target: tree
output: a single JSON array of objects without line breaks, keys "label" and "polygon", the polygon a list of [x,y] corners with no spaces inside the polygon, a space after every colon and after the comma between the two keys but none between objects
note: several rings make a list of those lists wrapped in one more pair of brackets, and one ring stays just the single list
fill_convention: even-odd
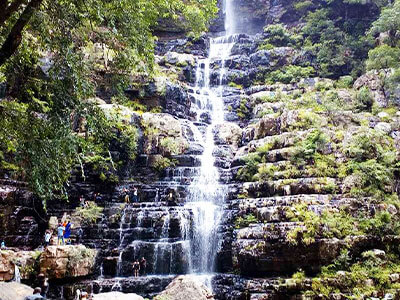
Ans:
[{"label": "tree", "polygon": [[388,41],[391,46],[395,46],[399,40],[400,36],[400,1],[396,0],[393,5],[387,6],[389,7],[384,8],[380,16],[373,24],[370,30],[370,33],[376,36],[382,33],[388,33]]},{"label": "tree", "polygon": [[368,70],[376,69],[380,69],[397,68],[400,66],[400,49],[388,46],[389,45],[381,45],[372,50],[369,51],[369,57],[366,64]]},{"label": "tree", "polygon": [[109,1],[81,0],[28,0],[0,0],[0,26],[2,30],[2,36],[6,37],[2,42],[0,53],[0,66],[13,55],[21,43],[23,32],[32,22],[40,20],[45,21],[44,25],[51,25],[55,28],[41,26],[43,32],[48,37],[49,30],[54,36],[60,26],[64,26],[63,31],[71,38],[84,38],[96,39],[118,48],[127,47],[133,54],[145,56],[153,39],[151,34],[151,30],[160,18],[184,18],[187,29],[191,28],[197,33],[205,30],[207,23],[216,12],[216,0],[195,1],[171,0],[113,0]]}]

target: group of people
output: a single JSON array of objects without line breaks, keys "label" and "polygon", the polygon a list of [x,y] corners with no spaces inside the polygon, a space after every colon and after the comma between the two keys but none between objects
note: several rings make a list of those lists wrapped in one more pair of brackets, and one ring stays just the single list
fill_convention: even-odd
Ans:
[{"label": "group of people", "polygon": [[70,221],[66,222],[64,220],[64,223],[59,223],[59,225],[57,229],[58,241],[57,245],[65,245],[65,241],[67,244],[71,244],[70,236],[71,234],[72,225]]},{"label": "group of people", "polygon": [[[57,245],[73,244],[72,243],[71,239],[72,223],[69,221],[63,221],[65,222],[60,222],[57,228]],[[51,243],[52,235],[52,231],[50,230],[46,230],[45,232],[44,239],[44,243],[45,247],[49,246]],[[80,226],[76,232],[76,243],[80,244],[83,234],[83,230]]]},{"label": "group of people", "polygon": [[146,260],[143,256],[139,262],[139,260],[135,260],[133,264],[134,277],[139,277],[139,275],[145,276],[146,274],[147,261]]},{"label": "group of people", "polygon": [[139,202],[138,193],[138,189],[135,187],[133,187],[132,191],[130,191],[126,188],[123,189],[123,195],[125,203],[131,203],[131,198],[133,202]]}]

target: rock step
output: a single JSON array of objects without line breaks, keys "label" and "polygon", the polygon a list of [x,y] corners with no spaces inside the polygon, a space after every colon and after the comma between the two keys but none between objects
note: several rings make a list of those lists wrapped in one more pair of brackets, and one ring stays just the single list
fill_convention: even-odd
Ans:
[{"label": "rock step", "polygon": [[230,208],[235,209],[246,210],[246,209],[270,207],[279,206],[290,206],[303,203],[307,203],[309,205],[326,205],[339,206],[357,199],[353,198],[350,198],[343,194],[296,194],[298,195],[277,196],[257,198],[251,198],[235,199],[230,201]]},{"label": "rock step", "polygon": [[335,178],[327,177],[312,177],[308,178],[288,179],[282,179],[273,181],[261,182],[249,182],[243,183],[242,191],[241,192],[249,198],[253,198],[294,195],[305,194],[330,194],[341,193],[341,181]]}]

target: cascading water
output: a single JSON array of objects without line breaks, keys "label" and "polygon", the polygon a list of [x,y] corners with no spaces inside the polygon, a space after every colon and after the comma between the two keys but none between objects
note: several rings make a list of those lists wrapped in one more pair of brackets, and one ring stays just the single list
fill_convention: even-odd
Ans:
[{"label": "cascading water", "polygon": [[[200,174],[192,183],[189,188],[189,195],[186,206],[192,210],[193,214],[193,233],[191,252],[192,250],[192,272],[201,273],[211,273],[215,271],[215,262],[218,249],[218,237],[217,232],[223,212],[223,204],[227,192],[225,186],[220,183],[220,178],[218,169],[215,165],[216,160],[213,154],[215,146],[214,137],[214,131],[216,126],[224,123],[224,101],[223,103],[224,79],[226,74],[225,61],[229,56],[236,40],[236,36],[232,35],[235,31],[234,23],[232,20],[233,16],[232,1],[227,0],[224,7],[226,18],[226,34],[218,38],[214,38],[210,40],[210,48],[208,57],[198,61],[196,73],[196,84],[193,95],[196,101],[197,111],[196,109],[197,116],[208,114],[210,118],[211,122],[205,129],[204,138],[200,141],[204,148],[204,151],[201,157],[201,165]],[[212,63],[220,64],[218,82],[213,86],[211,82],[211,67]]]}]

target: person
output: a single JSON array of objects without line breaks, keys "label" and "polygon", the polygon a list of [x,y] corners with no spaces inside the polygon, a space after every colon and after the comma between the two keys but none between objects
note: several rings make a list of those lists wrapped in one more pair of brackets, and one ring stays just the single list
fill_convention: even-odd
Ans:
[{"label": "person", "polygon": [[143,256],[140,261],[140,268],[142,276],[145,276],[146,274],[146,270],[147,262],[145,258]]},{"label": "person", "polygon": [[25,297],[25,300],[34,300],[45,299],[41,294],[41,289],[40,287],[36,287],[34,290],[33,295]]},{"label": "person", "polygon": [[2,241],[1,244],[0,248],[2,249],[0,250],[5,250],[6,249],[5,242],[6,241]]},{"label": "person", "polygon": [[140,264],[138,260],[137,260],[133,263],[134,277],[138,277],[139,275],[140,268]]},{"label": "person", "polygon": [[46,298],[47,293],[49,288],[48,279],[45,275],[46,274],[40,273],[38,276],[39,285],[41,289],[41,293],[40,293],[42,297]]},{"label": "person", "polygon": [[81,244],[82,239],[83,235],[83,230],[80,226],[77,231],[77,243],[80,244]]},{"label": "person", "polygon": [[88,293],[84,291],[82,292],[81,293],[81,298],[79,299],[83,300],[87,300],[88,298]]},{"label": "person", "polygon": [[82,194],[79,199],[80,205],[81,207],[85,207],[85,199]]},{"label": "person", "polygon": [[50,243],[51,238],[51,234],[49,230],[46,230],[44,239],[45,241],[45,247],[48,247]]},{"label": "person", "polygon": [[59,225],[57,229],[58,237],[58,244],[59,246],[62,242],[62,245],[65,245],[64,236],[64,232],[65,228],[62,223],[59,223]]},{"label": "person", "polygon": [[133,193],[133,198],[134,202],[138,202],[138,189],[135,187],[134,186]]},{"label": "person", "polygon": [[69,220],[65,226],[64,237],[66,240],[67,244],[71,244],[70,239],[71,231],[71,227],[72,225]]},{"label": "person", "polygon": [[101,202],[102,200],[102,195],[101,197],[100,193],[96,193],[95,200],[95,202]]},{"label": "person", "polygon": [[75,300],[80,300],[81,298],[81,292],[78,288],[76,291],[76,295]]},{"label": "person", "polygon": [[125,188],[123,191],[125,195],[124,197],[125,203],[130,203],[129,194],[127,189]]}]

